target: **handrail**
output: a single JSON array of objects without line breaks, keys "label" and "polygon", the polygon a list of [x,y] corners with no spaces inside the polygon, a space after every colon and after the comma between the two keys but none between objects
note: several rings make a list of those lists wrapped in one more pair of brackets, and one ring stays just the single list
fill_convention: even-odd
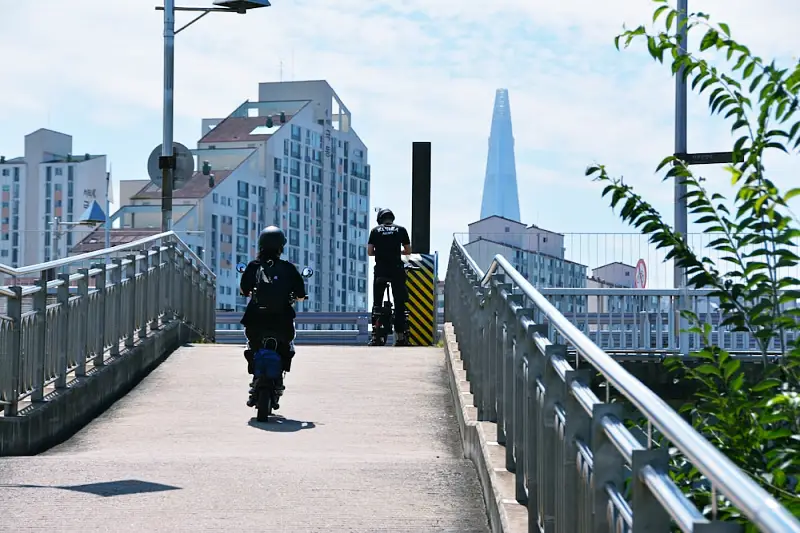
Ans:
[{"label": "handrail", "polygon": [[204,270],[214,278],[217,276],[212,271],[199,257],[196,253],[181,240],[175,231],[169,231],[143,238],[129,243],[82,254],[63,258],[47,262],[16,268],[0,263],[0,273],[13,276],[19,277],[65,266],[132,249],[139,248],[146,244],[175,237],[173,241],[185,251]]},{"label": "handrail", "polygon": [[486,285],[500,268],[520,289],[548,319],[552,327],[573,345],[578,352],[587,360],[659,430],[664,436],[687,456],[699,471],[724,493],[755,525],[765,531],[800,531],[800,523],[774,498],[694,429],[658,396],[601,349],[569,321],[500,254],[496,255],[489,269],[484,274],[477,266],[462,244],[454,239],[454,243],[472,268],[481,286]]}]

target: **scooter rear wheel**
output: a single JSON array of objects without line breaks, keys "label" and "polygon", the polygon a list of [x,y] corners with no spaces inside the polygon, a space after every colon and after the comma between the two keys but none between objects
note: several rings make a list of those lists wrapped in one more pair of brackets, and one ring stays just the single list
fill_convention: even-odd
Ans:
[{"label": "scooter rear wheel", "polygon": [[259,387],[258,393],[257,410],[257,422],[267,422],[272,413],[273,403],[273,393],[272,386]]}]

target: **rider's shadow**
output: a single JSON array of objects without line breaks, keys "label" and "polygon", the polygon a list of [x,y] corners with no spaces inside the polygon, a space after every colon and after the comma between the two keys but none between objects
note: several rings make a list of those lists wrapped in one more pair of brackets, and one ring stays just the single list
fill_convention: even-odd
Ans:
[{"label": "rider's shadow", "polygon": [[273,415],[268,422],[258,422],[255,417],[251,418],[248,423],[249,426],[258,429],[269,432],[295,432],[309,429],[313,429],[317,426],[314,422],[306,421],[301,421],[285,418],[279,415]]}]

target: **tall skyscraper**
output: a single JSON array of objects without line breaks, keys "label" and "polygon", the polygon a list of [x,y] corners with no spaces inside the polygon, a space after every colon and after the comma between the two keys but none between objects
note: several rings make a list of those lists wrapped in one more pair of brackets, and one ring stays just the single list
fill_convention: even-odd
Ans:
[{"label": "tall skyscraper", "polygon": [[516,175],[514,145],[508,89],[497,89],[494,105],[490,135],[488,145],[488,152],[480,218],[485,219],[494,215],[515,221],[520,221],[520,211]]}]

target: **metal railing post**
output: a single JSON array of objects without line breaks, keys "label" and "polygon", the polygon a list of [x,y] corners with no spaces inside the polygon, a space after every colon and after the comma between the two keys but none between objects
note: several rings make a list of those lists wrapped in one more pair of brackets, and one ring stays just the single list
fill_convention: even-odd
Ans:
[{"label": "metal railing post", "polygon": [[45,363],[48,354],[47,337],[48,332],[47,323],[47,272],[42,272],[36,284],[39,290],[33,295],[33,309],[35,313],[32,344],[33,346],[32,353],[27,355],[33,359],[33,377],[31,399],[32,402],[39,402],[43,400],[44,394],[45,372]]},{"label": "metal railing post", "polygon": [[164,290],[165,285],[163,282],[163,271],[162,264],[163,260],[162,256],[161,245],[158,245],[151,248],[153,252],[154,269],[153,274],[155,279],[154,283],[155,287],[154,289],[155,299],[152,319],[150,323],[150,331],[156,331],[160,329],[160,323],[159,318],[162,312],[165,308],[164,304],[167,298],[166,293]]},{"label": "metal railing post", "polygon": [[137,254],[135,261],[137,265],[136,271],[138,272],[138,276],[136,280],[136,285],[140,285],[135,289],[141,306],[137,320],[139,327],[137,334],[138,339],[145,339],[147,336],[150,283],[151,279],[149,274],[150,260],[150,256],[145,248],[143,252],[144,256],[140,259]]},{"label": "metal railing post", "polygon": [[107,335],[106,328],[108,307],[106,285],[108,264],[105,262],[94,264],[94,269],[99,269],[100,273],[95,276],[95,288],[100,309],[97,326],[98,336],[94,337],[94,349],[95,353],[93,361],[93,365],[96,369],[105,365],[105,351]]},{"label": "metal railing post", "polygon": [[55,385],[56,389],[65,389],[67,385],[68,358],[73,349],[74,337],[73,329],[70,324],[71,316],[69,306],[69,302],[70,298],[69,289],[70,278],[69,274],[59,274],[58,278],[61,282],[57,289],[57,301],[59,308],[59,319],[58,324],[59,328],[58,337],[60,341],[58,348],[58,359],[56,369],[56,378]]},{"label": "metal railing post", "polygon": [[120,341],[123,335],[125,329],[123,304],[125,300],[123,281],[124,277],[122,259],[113,257],[112,261],[114,268],[112,275],[112,284],[114,287],[116,314],[115,319],[112,324],[112,332],[109,336],[110,345],[110,357],[117,357],[120,353]]},{"label": "metal railing post", "polygon": [[74,308],[79,310],[79,327],[78,332],[79,338],[77,358],[77,365],[75,369],[75,378],[81,378],[86,376],[86,365],[88,357],[89,335],[89,329],[91,326],[89,316],[90,309],[89,294],[89,270],[86,268],[81,268],[77,270],[80,277],[77,283],[78,295],[79,300],[78,305]]},{"label": "metal railing post", "polygon": [[127,255],[126,259],[128,263],[125,267],[125,276],[128,281],[128,290],[129,294],[127,303],[128,305],[128,318],[125,322],[125,347],[129,349],[135,346],[136,328],[136,321],[137,317],[136,313],[137,303],[136,255]]},{"label": "metal railing post", "polygon": [[12,323],[12,328],[10,333],[9,352],[9,356],[11,359],[11,392],[8,405],[7,403],[4,410],[5,416],[9,417],[18,416],[18,410],[19,400],[21,393],[22,345],[22,287],[18,286],[9,287],[14,294],[14,296],[8,299],[7,307],[9,317]]}]

